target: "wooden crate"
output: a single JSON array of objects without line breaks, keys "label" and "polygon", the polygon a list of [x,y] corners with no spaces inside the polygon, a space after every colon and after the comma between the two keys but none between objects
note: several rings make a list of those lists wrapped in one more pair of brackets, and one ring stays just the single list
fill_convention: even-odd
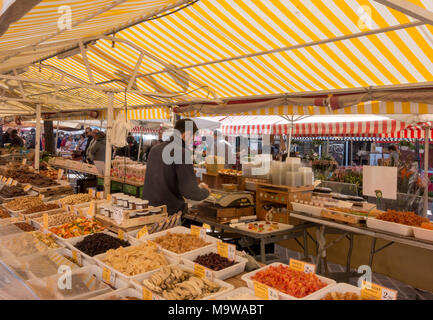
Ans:
[{"label": "wooden crate", "polygon": [[167,218],[168,216],[167,209],[166,205],[156,207],[149,207],[147,210],[162,208],[162,213],[148,216],[129,218],[129,214],[132,212],[142,211],[140,210],[123,210],[123,220],[120,225],[116,223],[114,219],[112,219],[100,214],[97,214],[97,217],[106,222],[112,225],[122,229],[133,229],[145,225],[154,223],[158,223]]},{"label": "wooden crate", "polygon": [[230,220],[238,218],[243,216],[247,216],[254,215],[255,211],[253,206],[237,208],[238,207],[227,208],[223,208],[215,206],[211,204],[204,203],[199,205],[199,215],[207,216],[216,219],[220,223],[229,222]]},{"label": "wooden crate", "polygon": [[256,193],[256,208],[257,218],[260,220],[265,220],[267,211],[262,207],[265,205],[272,205],[279,207],[286,208],[287,213],[274,213],[274,222],[287,223],[294,225],[302,223],[301,220],[290,217],[289,213],[293,210],[291,203],[295,198],[310,202],[312,196],[313,186],[295,187],[282,186],[265,183],[258,183]]},{"label": "wooden crate", "polygon": [[207,184],[210,188],[214,189],[218,189],[220,188],[222,183],[220,175],[217,173],[214,174],[210,173],[203,173],[202,176],[202,181]]}]

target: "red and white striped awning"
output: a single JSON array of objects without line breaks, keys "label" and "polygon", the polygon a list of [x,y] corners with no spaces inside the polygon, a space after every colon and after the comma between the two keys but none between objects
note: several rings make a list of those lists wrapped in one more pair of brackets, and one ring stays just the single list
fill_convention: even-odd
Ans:
[{"label": "red and white striped awning", "polygon": [[[412,138],[418,138],[420,139],[424,137],[424,129],[420,126],[408,126],[403,122],[392,120],[381,120],[377,121],[346,122],[324,123],[294,123],[292,136],[345,136],[368,137]],[[221,129],[224,135],[254,135],[270,134],[281,135],[279,134],[289,135],[290,124],[283,124],[261,124],[239,125],[222,125]]]}]

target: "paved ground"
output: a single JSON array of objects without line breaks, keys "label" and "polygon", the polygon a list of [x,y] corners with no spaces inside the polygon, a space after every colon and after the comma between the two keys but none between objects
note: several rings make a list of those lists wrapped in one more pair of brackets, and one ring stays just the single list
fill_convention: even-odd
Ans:
[{"label": "paved ground", "polygon": [[[433,300],[433,293],[415,288],[399,281],[388,277],[381,274],[373,273],[372,282],[388,288],[393,289],[398,291],[398,300]],[[289,258],[300,259],[304,258],[302,253],[286,249],[276,244],[275,251],[276,254],[283,258],[285,257]],[[341,265],[329,262],[328,263],[328,267],[330,272],[341,272],[345,271],[345,267]],[[350,284],[357,286],[358,278],[351,278]],[[283,253],[285,249],[287,252]]]}]

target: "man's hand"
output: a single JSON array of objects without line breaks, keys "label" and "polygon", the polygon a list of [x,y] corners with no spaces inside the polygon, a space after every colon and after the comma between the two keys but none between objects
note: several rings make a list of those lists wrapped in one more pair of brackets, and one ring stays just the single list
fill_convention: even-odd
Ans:
[{"label": "man's hand", "polygon": [[199,186],[200,188],[205,189],[209,191],[210,194],[211,192],[211,190],[208,185],[204,183],[200,183]]}]

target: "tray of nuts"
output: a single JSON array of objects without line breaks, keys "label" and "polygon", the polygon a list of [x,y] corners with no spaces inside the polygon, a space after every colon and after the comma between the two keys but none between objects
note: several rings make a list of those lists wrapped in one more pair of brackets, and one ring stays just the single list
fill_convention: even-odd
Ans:
[{"label": "tray of nuts", "polygon": [[16,216],[17,216],[19,212],[23,211],[35,206],[44,204],[44,203],[39,197],[35,196],[26,196],[28,197],[24,197],[12,200],[5,203],[3,203],[3,207],[5,208],[11,213]]},{"label": "tray of nuts", "polygon": [[80,194],[76,194],[70,195],[58,200],[58,203],[61,205],[74,205],[86,202],[90,202],[93,199],[91,195],[84,193],[78,193]]},{"label": "tray of nuts", "polygon": [[[64,224],[73,222],[77,217],[74,213],[66,212],[62,212],[62,213],[51,215],[48,216],[48,226],[50,227]],[[36,228],[41,228],[43,224],[43,217],[39,217],[32,220],[33,224]]]}]

